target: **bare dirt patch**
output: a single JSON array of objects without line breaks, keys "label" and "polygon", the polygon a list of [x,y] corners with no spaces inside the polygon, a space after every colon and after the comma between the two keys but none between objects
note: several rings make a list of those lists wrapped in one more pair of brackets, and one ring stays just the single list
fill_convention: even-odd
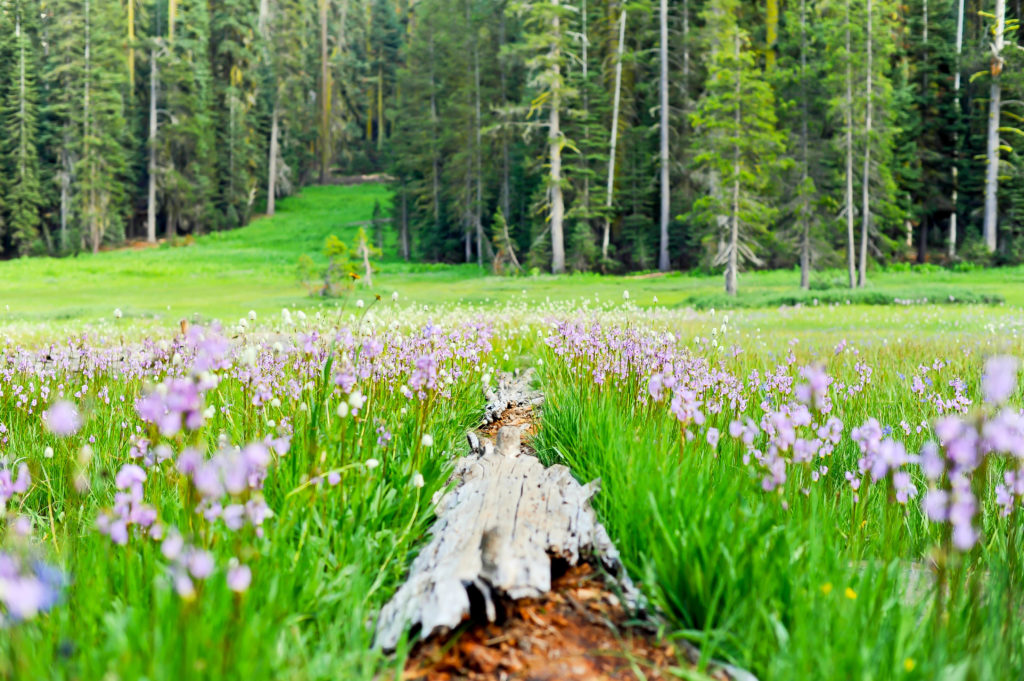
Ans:
[{"label": "bare dirt patch", "polygon": [[[691,668],[696,661],[696,652],[692,647],[658,642],[648,633],[634,626],[616,594],[609,590],[591,565],[583,564],[570,568],[553,582],[551,591],[542,598],[503,602],[503,618],[494,623],[472,622],[445,639],[435,638],[417,645],[408,659],[403,678],[412,681],[481,681],[495,679],[514,681],[621,681],[645,678],[651,681],[679,678],[679,667]],[[707,678],[725,680],[729,678],[723,671],[712,671]]]}]

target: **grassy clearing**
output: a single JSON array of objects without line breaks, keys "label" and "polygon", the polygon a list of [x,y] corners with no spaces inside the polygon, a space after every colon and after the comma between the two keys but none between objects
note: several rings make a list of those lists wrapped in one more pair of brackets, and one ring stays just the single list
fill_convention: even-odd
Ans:
[{"label": "grassy clearing", "polygon": [[[289,305],[312,310],[326,303],[309,296],[296,280],[295,268],[299,255],[307,253],[320,258],[324,240],[331,233],[351,242],[358,228],[352,224],[370,219],[375,201],[387,206],[390,194],[384,185],[307,187],[300,195],[282,200],[274,218],[259,218],[243,229],[202,236],[190,246],[118,251],[58,260],[45,258],[0,262],[0,320],[9,326],[21,322],[59,321],[77,326],[107,317],[117,307],[128,317],[168,329],[184,317],[231,319],[250,308],[264,315]],[[404,300],[426,304],[457,302],[490,306],[507,300],[525,300],[535,305],[542,302],[593,299],[617,301],[627,289],[639,306],[660,305],[684,307],[769,307],[797,303],[859,302],[863,298],[946,301],[950,298],[980,302],[1004,300],[1009,306],[1024,306],[1024,268],[954,272],[936,268],[872,273],[870,291],[847,293],[841,286],[840,272],[821,272],[815,280],[826,289],[799,294],[797,273],[785,271],[744,273],[740,279],[740,297],[732,301],[721,295],[721,278],[684,274],[602,277],[596,275],[493,277],[473,265],[435,265],[403,263],[398,256],[396,231],[390,226],[385,231],[385,254],[373,290],[358,289],[355,295],[365,298],[398,291]]]}]

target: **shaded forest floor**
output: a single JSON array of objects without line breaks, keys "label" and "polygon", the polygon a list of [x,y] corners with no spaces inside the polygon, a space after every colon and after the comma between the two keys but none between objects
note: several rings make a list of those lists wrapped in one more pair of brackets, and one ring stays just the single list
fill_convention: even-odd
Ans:
[{"label": "shaded forest floor", "polygon": [[[287,306],[316,308],[333,302],[311,297],[295,276],[299,256],[306,253],[321,261],[324,239],[332,233],[351,243],[360,224],[372,219],[375,202],[387,210],[389,190],[379,183],[306,187],[300,195],[280,200],[276,216],[256,218],[248,227],[186,240],[187,245],[124,249],[63,259],[43,258],[0,262],[0,318],[6,322],[91,321],[108,316],[117,307],[127,316],[166,327],[185,317],[211,318],[237,315],[237,309],[252,309],[263,315]],[[445,265],[402,262],[395,227],[385,226],[384,253],[373,289],[358,288],[354,294],[368,300],[375,294],[389,295],[396,290],[405,301],[425,303],[456,302],[484,305],[518,299],[534,303],[596,297],[601,300],[620,301],[626,289],[637,306],[698,307],[732,306],[721,293],[721,277],[678,273],[661,276],[642,274],[603,277],[598,275],[494,277],[474,265]],[[943,300],[997,296],[1012,306],[1024,306],[1024,267],[959,273],[931,268],[924,270],[871,272],[869,295],[910,300]],[[740,305],[751,307],[774,307],[797,300],[845,303],[869,302],[860,294],[850,296],[842,286],[840,272],[825,272],[815,275],[821,290],[800,294],[797,271],[749,272],[740,276]]]}]

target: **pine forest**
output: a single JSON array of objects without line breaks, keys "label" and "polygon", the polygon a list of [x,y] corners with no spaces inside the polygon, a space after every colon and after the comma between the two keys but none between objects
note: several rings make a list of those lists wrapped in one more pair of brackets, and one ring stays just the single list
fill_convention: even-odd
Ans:
[{"label": "pine forest", "polygon": [[414,261],[476,263],[500,272],[686,270],[723,273],[727,293],[736,292],[738,271],[792,268],[807,289],[821,270],[843,272],[843,286],[863,286],[879,263],[1014,264],[1024,261],[1024,61],[1018,0],[424,0],[0,0],[0,254],[65,256],[140,241],[184,239],[245,224],[306,184],[339,182],[353,175],[381,173],[394,190],[386,210],[399,230],[401,257]]}]

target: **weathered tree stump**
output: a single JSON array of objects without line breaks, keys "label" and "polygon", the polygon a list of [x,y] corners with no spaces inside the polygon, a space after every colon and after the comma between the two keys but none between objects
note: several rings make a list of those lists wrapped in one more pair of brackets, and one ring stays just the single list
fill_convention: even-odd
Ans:
[{"label": "weathered tree stump", "polygon": [[414,561],[409,577],[379,615],[375,644],[386,650],[394,649],[406,627],[418,628],[422,638],[457,626],[470,614],[472,601],[492,623],[496,619],[496,597],[515,599],[541,596],[551,589],[552,560],[558,558],[573,566],[586,559],[598,561],[618,579],[627,603],[636,605],[636,592],[620,562],[619,555],[588,501],[599,491],[599,480],[581,486],[564,465],[544,467],[537,458],[522,451],[519,428],[507,425],[498,431],[496,446],[470,433],[471,454],[458,461],[453,474],[454,487],[437,503],[437,519],[430,531],[432,539]]}]

